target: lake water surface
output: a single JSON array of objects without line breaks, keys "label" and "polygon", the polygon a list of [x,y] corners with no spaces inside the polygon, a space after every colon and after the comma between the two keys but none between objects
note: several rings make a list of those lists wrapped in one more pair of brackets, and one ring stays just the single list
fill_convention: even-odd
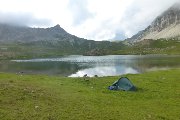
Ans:
[{"label": "lake water surface", "polygon": [[34,59],[26,60],[20,60],[4,61],[0,61],[0,71],[3,72],[10,72],[17,73],[22,72],[26,74],[42,74],[55,75],[59,75],[73,77],[81,77],[85,74],[86,74],[91,77],[95,75],[102,76],[113,76],[125,74],[129,73],[133,74],[140,73],[148,71],[165,69],[174,68],[180,68],[180,56],[170,55],[172,56],[166,55],[119,55],[97,56],[89,56],[71,55],[73,56],[68,56],[57,58]]}]

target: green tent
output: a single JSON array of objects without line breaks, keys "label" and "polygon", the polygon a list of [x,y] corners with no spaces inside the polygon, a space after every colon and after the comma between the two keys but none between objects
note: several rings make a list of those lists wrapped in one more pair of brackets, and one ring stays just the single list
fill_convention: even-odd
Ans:
[{"label": "green tent", "polygon": [[132,83],[127,77],[121,77],[120,79],[116,81],[110,86],[109,85],[109,90],[117,90],[130,91],[135,91],[136,89],[136,88]]}]

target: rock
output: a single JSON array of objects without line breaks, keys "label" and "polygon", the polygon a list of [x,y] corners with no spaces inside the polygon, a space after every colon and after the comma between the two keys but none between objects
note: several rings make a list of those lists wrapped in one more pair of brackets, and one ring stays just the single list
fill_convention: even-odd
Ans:
[{"label": "rock", "polygon": [[179,33],[180,27],[180,2],[175,4],[159,16],[149,25],[146,29],[139,32],[130,38],[126,40],[129,41],[133,41],[131,42],[140,41],[146,39],[152,39],[169,38],[174,38],[180,36],[180,31]]}]

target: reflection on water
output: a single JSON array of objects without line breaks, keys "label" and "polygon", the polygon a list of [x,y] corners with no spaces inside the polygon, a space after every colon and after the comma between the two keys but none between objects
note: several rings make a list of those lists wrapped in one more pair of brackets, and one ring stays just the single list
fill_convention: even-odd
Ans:
[{"label": "reflection on water", "polygon": [[4,61],[0,61],[0,71],[3,72],[19,72],[23,71],[24,73],[31,74],[41,74],[60,75],[74,77],[81,77],[85,74],[88,74],[88,76],[92,76],[96,75],[101,76],[111,76],[132,73],[132,74],[139,73],[146,71],[162,69],[176,68],[180,67],[180,56],[155,55],[146,55],[142,56],[136,55],[120,55],[98,56],[77,56],[72,55],[74,56],[69,56],[58,58],[35,59],[27,60],[20,60]]},{"label": "reflection on water", "polygon": [[74,74],[73,74],[68,77],[82,77],[86,74],[90,77],[92,77],[96,75],[101,76],[114,76],[130,73],[134,73],[132,74],[138,73],[138,71],[130,67],[120,66],[112,67],[114,66],[108,66],[106,67],[99,67],[91,68],[80,70]]}]

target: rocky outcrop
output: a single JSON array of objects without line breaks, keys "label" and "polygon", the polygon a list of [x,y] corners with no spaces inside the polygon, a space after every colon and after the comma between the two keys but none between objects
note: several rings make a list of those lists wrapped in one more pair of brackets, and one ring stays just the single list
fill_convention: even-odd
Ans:
[{"label": "rocky outcrop", "polygon": [[167,38],[171,38],[180,37],[180,3],[176,3],[166,11],[155,19],[151,24],[151,25],[146,28],[145,30],[141,31],[135,35],[128,39],[126,40],[131,41],[140,41],[146,39],[154,39]]},{"label": "rocky outcrop", "polygon": [[159,16],[155,19],[151,25],[150,29],[149,27],[149,32],[159,31],[157,32],[159,32],[168,27],[172,25],[176,25],[180,23],[180,5],[178,4],[176,4],[170,8],[166,11],[160,16]]}]

